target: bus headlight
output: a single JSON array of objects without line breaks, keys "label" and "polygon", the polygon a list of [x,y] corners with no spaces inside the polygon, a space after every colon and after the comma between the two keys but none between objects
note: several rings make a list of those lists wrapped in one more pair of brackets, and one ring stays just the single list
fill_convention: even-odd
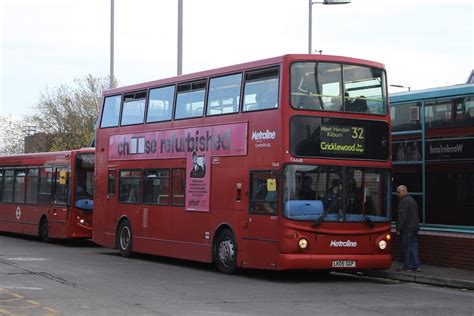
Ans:
[{"label": "bus headlight", "polygon": [[298,245],[300,249],[306,249],[308,246],[308,240],[306,238],[302,238],[298,241]]},{"label": "bus headlight", "polygon": [[381,240],[380,242],[379,240],[379,248],[382,250],[386,249],[387,245],[387,242],[385,240]]}]

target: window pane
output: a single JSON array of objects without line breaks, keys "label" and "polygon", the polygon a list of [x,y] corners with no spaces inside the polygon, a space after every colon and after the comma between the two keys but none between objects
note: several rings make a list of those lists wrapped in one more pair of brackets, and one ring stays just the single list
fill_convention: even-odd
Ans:
[{"label": "window pane", "polygon": [[205,94],[206,82],[204,81],[199,81],[199,82],[184,84],[178,86],[178,91],[176,103],[176,109],[175,118],[178,119],[184,118],[199,117],[203,116],[204,110],[204,98]]},{"label": "window pane", "polygon": [[14,179],[13,174],[14,176],[14,171],[12,170],[5,170],[4,173],[3,193],[2,197],[2,201],[5,202],[12,202],[13,196],[13,185]]},{"label": "window pane", "polygon": [[38,190],[38,182],[39,184],[38,175],[38,169],[29,169],[28,172],[26,180],[26,202],[29,203],[35,203],[37,202]]},{"label": "window pane", "polygon": [[470,96],[463,99],[457,99],[456,102],[455,106],[456,110],[456,116],[455,125],[458,126],[474,126],[474,96]]},{"label": "window pane", "polygon": [[274,214],[277,212],[278,204],[278,200],[279,180],[276,175],[270,172],[259,172],[251,174],[251,191],[250,212],[263,213]]},{"label": "window pane", "polygon": [[278,106],[279,69],[269,69],[257,71],[247,73],[245,77],[244,100],[243,111],[253,111],[257,110],[277,108]]},{"label": "window pane", "polygon": [[141,197],[141,170],[133,170],[131,171],[120,171],[121,177],[119,180],[119,202],[126,203],[140,203]]},{"label": "window pane", "polygon": [[123,108],[122,110],[121,125],[125,125],[140,124],[144,122],[144,117],[146,98],[146,91],[141,91],[143,92],[138,92],[124,95]]},{"label": "window pane", "polygon": [[240,94],[241,89],[242,73],[233,75],[217,78],[211,78],[210,83],[207,111],[207,115],[216,115],[239,112]]},{"label": "window pane", "polygon": [[105,100],[103,110],[101,126],[102,128],[107,127],[119,126],[118,125],[120,111],[121,97],[120,95],[118,96],[106,97]]},{"label": "window pane", "polygon": [[386,114],[385,107],[385,76],[383,71],[379,69],[350,65],[343,65],[344,74],[343,72],[345,97],[345,106],[344,110],[347,112],[360,112],[376,114]]},{"label": "window pane", "polygon": [[394,161],[421,161],[422,147],[421,140],[405,140],[401,141],[394,141],[392,144],[392,153]]},{"label": "window pane", "polygon": [[173,169],[172,174],[172,205],[179,206],[184,206],[185,202],[185,169]]},{"label": "window pane", "polygon": [[51,202],[51,198],[52,176],[52,168],[40,168],[39,181],[39,189],[38,202],[41,204],[48,204]]},{"label": "window pane", "polygon": [[150,90],[147,118],[147,122],[156,122],[161,121],[170,120],[172,115],[173,103],[175,89],[175,85],[167,87]]},{"label": "window pane", "polygon": [[450,127],[451,125],[451,100],[441,100],[433,102],[425,103],[425,123],[427,129],[433,128]]},{"label": "window pane", "polygon": [[403,131],[418,130],[421,128],[420,119],[420,111],[421,103],[406,103],[404,104],[396,104],[391,107],[391,114],[392,132]]},{"label": "window pane", "polygon": [[26,174],[25,170],[15,170],[15,174],[14,195],[14,202],[16,202],[23,203],[25,198],[25,178]]},{"label": "window pane", "polygon": [[291,102],[293,107],[300,109],[342,111],[342,89],[341,85],[342,81],[341,72],[341,64],[327,63],[302,62],[300,63],[294,63],[291,67]]},{"label": "window pane", "polygon": [[94,154],[80,154],[76,156],[75,164],[74,183],[74,202],[75,206],[80,208],[89,210],[92,209],[92,202],[94,194],[94,167],[95,165]]},{"label": "window pane", "polygon": [[169,174],[169,170],[150,170],[146,172],[144,180],[144,203],[148,204],[152,204],[169,205],[169,188],[170,190],[169,181],[170,183]]}]

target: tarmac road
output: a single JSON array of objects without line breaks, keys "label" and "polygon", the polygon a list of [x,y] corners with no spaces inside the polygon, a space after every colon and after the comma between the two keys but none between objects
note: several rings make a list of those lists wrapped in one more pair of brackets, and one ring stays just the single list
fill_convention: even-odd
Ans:
[{"label": "tarmac road", "polygon": [[220,274],[209,265],[152,256],[140,255],[132,259],[122,258],[113,250],[97,247],[91,241],[42,243],[33,238],[4,234],[0,238],[0,315],[231,315],[456,315],[472,315],[474,308],[474,292],[447,288],[400,282],[386,279],[355,276],[340,273],[322,274],[310,271],[280,272],[247,270],[233,276]]}]

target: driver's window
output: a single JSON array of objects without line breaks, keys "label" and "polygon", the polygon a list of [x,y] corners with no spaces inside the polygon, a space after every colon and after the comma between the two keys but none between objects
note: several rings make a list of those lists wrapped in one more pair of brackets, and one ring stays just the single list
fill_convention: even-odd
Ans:
[{"label": "driver's window", "polygon": [[250,176],[251,186],[251,196],[249,212],[254,213],[267,214],[271,215],[276,214],[278,209],[278,195],[279,183],[278,178],[274,172],[270,171],[252,172]]}]

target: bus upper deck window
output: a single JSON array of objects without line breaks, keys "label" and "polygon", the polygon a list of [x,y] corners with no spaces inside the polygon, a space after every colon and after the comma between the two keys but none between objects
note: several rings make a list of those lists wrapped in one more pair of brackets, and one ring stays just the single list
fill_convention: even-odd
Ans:
[{"label": "bus upper deck window", "polygon": [[121,100],[121,96],[117,94],[117,96],[106,97],[105,100],[103,108],[101,124],[101,128],[112,127],[118,126],[120,111]]},{"label": "bus upper deck window", "polygon": [[207,107],[207,115],[218,115],[231,113],[235,113],[239,111],[240,97],[242,74],[236,74],[227,76],[210,79],[210,84]]},{"label": "bus upper deck window", "polygon": [[147,123],[171,120],[172,114],[174,94],[175,94],[175,86],[169,86],[150,90],[149,97],[147,116]]},{"label": "bus upper deck window", "polygon": [[243,111],[251,111],[277,108],[278,106],[279,68],[273,68],[272,69],[268,69],[249,72],[246,73],[245,77],[244,98]]},{"label": "bus upper deck window", "polygon": [[121,125],[128,125],[139,124],[143,123],[144,119],[145,106],[147,93],[146,91],[143,91],[124,95],[123,100],[123,104],[121,120]]},{"label": "bus upper deck window", "polygon": [[191,118],[196,117],[202,117],[204,112],[204,101],[206,86],[206,80],[202,80],[194,82],[182,84],[178,85],[177,92],[175,115],[175,119]]},{"label": "bus upper deck window", "polygon": [[298,62],[291,65],[291,104],[294,109],[345,112],[355,112],[375,114],[386,114],[386,103],[385,74],[383,70],[379,69],[347,64],[307,62]]},{"label": "bus upper deck window", "polygon": [[291,103],[293,107],[299,109],[318,110],[341,111],[342,105],[342,73],[340,64],[332,63],[298,62],[291,65]]}]

